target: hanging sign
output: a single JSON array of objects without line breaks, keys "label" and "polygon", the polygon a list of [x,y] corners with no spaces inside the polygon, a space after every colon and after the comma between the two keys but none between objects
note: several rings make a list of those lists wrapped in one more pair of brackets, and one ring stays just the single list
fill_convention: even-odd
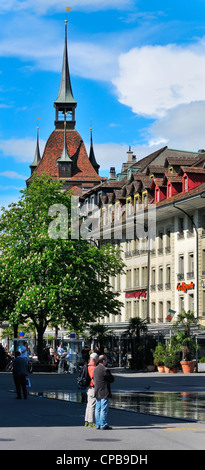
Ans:
[{"label": "hanging sign", "polygon": [[136,298],[140,299],[138,298],[142,297],[146,298],[147,296],[147,292],[144,290],[139,291],[127,292],[125,295],[126,298]]},{"label": "hanging sign", "polygon": [[188,284],[184,282],[180,283],[182,284],[178,283],[177,284],[177,285],[176,289],[179,291],[188,292],[186,291],[194,288],[194,284],[195,283],[191,282]]}]

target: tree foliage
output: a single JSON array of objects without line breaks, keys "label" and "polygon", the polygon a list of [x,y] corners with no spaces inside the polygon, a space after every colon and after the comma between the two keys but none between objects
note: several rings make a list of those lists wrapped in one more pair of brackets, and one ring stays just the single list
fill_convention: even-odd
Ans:
[{"label": "tree foliage", "polygon": [[[110,245],[104,245],[99,249],[83,239],[75,240],[71,239],[70,232],[71,194],[62,191],[62,184],[45,174],[40,178],[34,177],[28,187],[22,193],[18,203],[12,203],[7,210],[3,207],[0,222],[0,304],[1,320],[7,319],[11,324],[18,324],[31,320],[38,331],[39,355],[42,348],[43,333],[49,324],[56,326],[67,323],[74,329],[80,329],[86,323],[111,314],[118,314],[121,305],[116,295],[110,287],[109,276],[115,276],[122,271],[123,265],[119,251]],[[60,204],[67,208],[68,218],[68,226],[67,239],[59,237],[55,239],[51,238],[48,231],[53,219],[49,214],[49,208],[54,204]]]}]

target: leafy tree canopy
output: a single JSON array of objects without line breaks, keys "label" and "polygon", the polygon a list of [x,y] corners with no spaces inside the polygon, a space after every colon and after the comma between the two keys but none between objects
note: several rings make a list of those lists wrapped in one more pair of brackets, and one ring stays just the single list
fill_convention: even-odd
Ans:
[{"label": "leafy tree canopy", "polygon": [[[99,249],[83,239],[73,240],[70,235],[71,194],[63,191],[61,183],[52,179],[49,175],[44,174],[41,178],[33,177],[28,187],[22,193],[18,203],[12,203],[7,210],[3,207],[0,222],[0,310],[1,320],[7,319],[13,325],[31,320],[37,329],[38,335],[39,355],[42,348],[43,333],[48,325],[56,326],[67,323],[74,329],[81,329],[86,323],[111,314],[119,314],[121,303],[109,285],[109,276],[115,276],[124,269],[119,250],[108,244],[103,246]],[[49,233],[49,228],[52,224],[54,218],[49,215],[49,208],[54,204],[60,204],[67,209],[67,219],[68,225],[67,238],[60,238],[52,239]]]}]

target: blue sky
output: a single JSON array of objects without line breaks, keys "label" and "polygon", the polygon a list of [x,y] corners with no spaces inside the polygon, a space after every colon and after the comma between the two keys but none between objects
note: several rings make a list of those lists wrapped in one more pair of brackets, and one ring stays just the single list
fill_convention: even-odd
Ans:
[{"label": "blue sky", "polygon": [[89,150],[90,126],[92,121],[94,143],[96,158],[101,167],[99,173],[106,176],[110,166],[115,166],[118,172],[126,158],[126,152],[130,144],[138,159],[165,145],[174,148],[195,151],[205,147],[205,0],[165,0],[68,0],[1,0],[0,5],[0,207],[18,199],[20,189],[25,187],[25,180],[30,174],[29,166],[33,159],[36,143],[36,128],[39,123],[41,154],[48,138],[54,127],[54,110],[53,105],[58,93],[63,53],[65,8],[70,5],[72,9],[68,16],[68,44],[71,79],[74,96],[78,104],[76,112],[76,127]]}]

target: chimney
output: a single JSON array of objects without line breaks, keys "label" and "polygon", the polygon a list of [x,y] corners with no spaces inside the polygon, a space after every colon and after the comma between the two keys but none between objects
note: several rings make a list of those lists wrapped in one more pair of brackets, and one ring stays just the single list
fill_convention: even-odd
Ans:
[{"label": "chimney", "polygon": [[133,155],[133,151],[131,150],[131,146],[129,146],[129,149],[127,153],[127,162],[130,163],[134,163],[136,160],[136,155]]},{"label": "chimney", "polygon": [[110,167],[110,174],[109,179],[116,179],[115,167]]}]

